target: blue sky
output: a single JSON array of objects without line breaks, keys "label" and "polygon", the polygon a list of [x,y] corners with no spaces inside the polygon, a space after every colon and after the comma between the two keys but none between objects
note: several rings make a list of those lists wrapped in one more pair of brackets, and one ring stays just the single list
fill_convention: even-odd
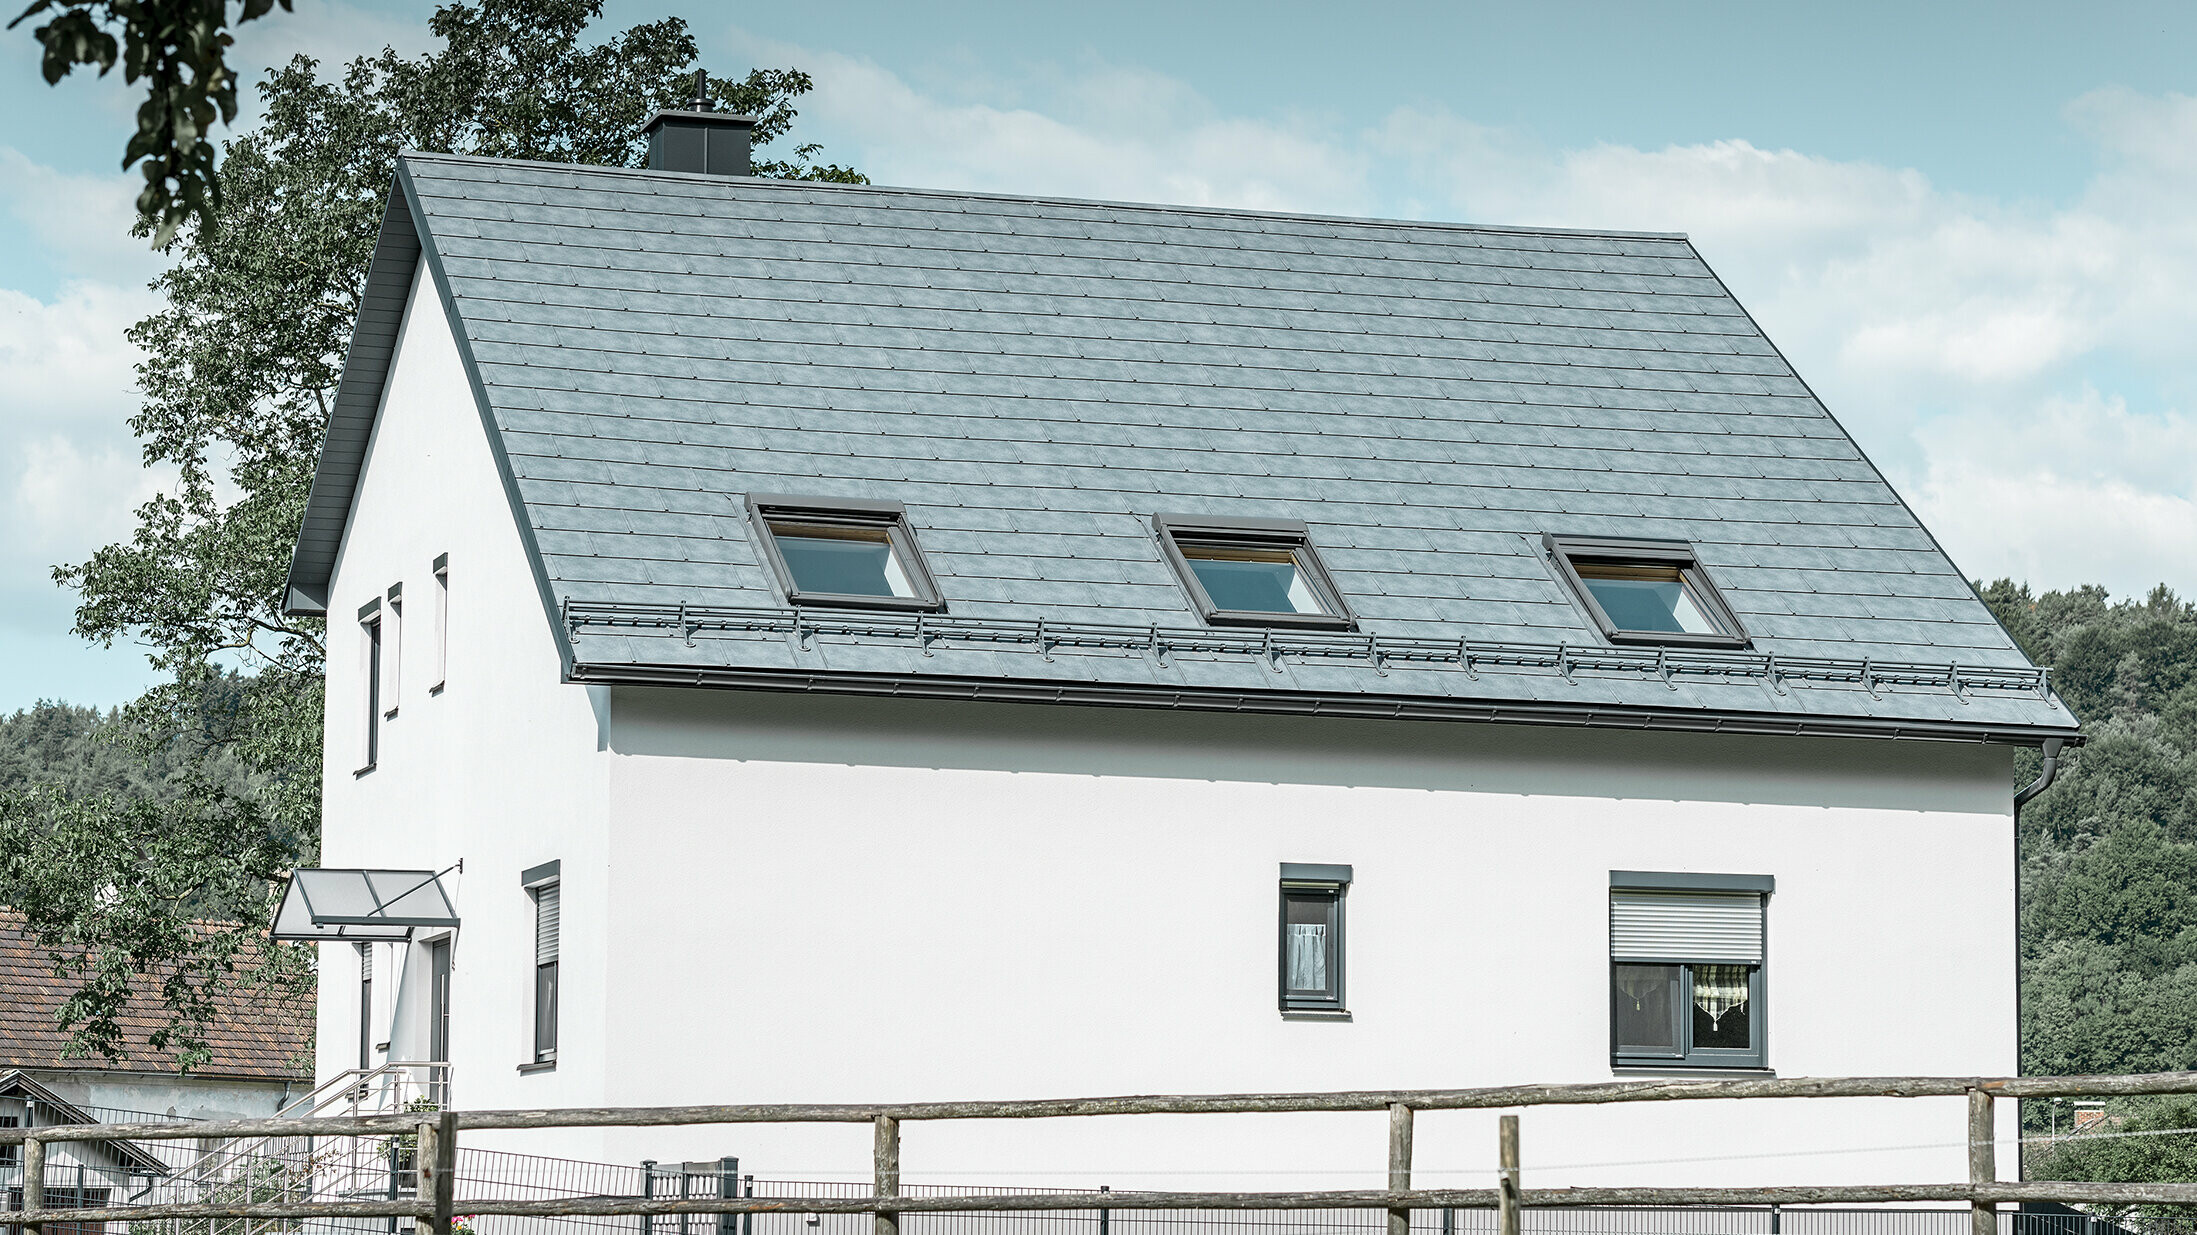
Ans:
[{"label": "blue sky", "polygon": [[[791,64],[818,78],[796,133],[882,182],[1354,214],[1686,231],[1972,576],[2014,575],[2042,586],[2197,587],[2197,212],[2197,6],[1449,4],[1190,4],[609,4],[605,30],[673,12],[689,19],[715,73]],[[67,632],[72,602],[47,572],[129,532],[131,508],[167,480],[136,465],[128,323],[148,311],[153,259],[126,234],[133,179],[115,168],[135,100],[117,81],[42,85],[32,42],[21,28],[0,38],[0,597],[0,711],[50,696],[111,705],[148,681],[137,649],[89,649]],[[297,0],[297,11],[247,26],[238,56],[260,67],[302,50],[331,63],[384,46],[424,51],[427,4]]]}]

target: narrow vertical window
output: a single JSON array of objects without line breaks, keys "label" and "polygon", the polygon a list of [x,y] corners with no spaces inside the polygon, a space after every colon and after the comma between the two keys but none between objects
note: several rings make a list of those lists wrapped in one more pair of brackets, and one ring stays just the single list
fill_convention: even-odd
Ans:
[{"label": "narrow vertical window", "polygon": [[400,682],[402,627],[402,584],[392,584],[388,590],[382,647],[383,671],[381,676],[382,712],[384,719],[395,718],[401,697]]},{"label": "narrow vertical window", "polygon": [[1766,952],[1766,901],[1774,886],[1770,876],[1635,872],[1611,872],[1612,1059],[1618,1064],[1759,1067],[1766,1063],[1763,972]]},{"label": "narrow vertical window", "polygon": [[1352,878],[1349,866],[1284,863],[1281,868],[1281,889],[1279,959],[1279,1005],[1284,1012],[1342,1012],[1344,1008],[1344,898]]},{"label": "narrow vertical window", "polygon": [[378,597],[361,608],[359,618],[361,633],[361,673],[364,690],[365,711],[360,753],[360,773],[373,770],[378,761],[380,724],[382,719],[382,624],[381,603]]},{"label": "narrow vertical window", "polygon": [[447,680],[449,592],[448,554],[436,556],[433,565],[434,595],[434,626],[435,656],[433,679],[430,689],[431,694],[441,692]]},{"label": "narrow vertical window", "polygon": [[[0,1145],[0,1167],[14,1167],[20,1164],[20,1146],[16,1144]],[[20,1126],[19,1117],[14,1115],[0,1116],[0,1129],[14,1129]],[[20,1228],[10,1228],[15,1230]]]},{"label": "narrow vertical window", "polygon": [[365,943],[355,944],[359,961],[358,1066],[362,1072],[371,1067],[372,1024],[373,1020],[373,956],[372,945]]},{"label": "narrow vertical window", "polygon": [[535,931],[533,982],[532,1066],[538,1067],[552,1065],[558,1056],[558,1008],[560,992],[561,861],[553,861],[523,872],[522,885],[534,901]]}]

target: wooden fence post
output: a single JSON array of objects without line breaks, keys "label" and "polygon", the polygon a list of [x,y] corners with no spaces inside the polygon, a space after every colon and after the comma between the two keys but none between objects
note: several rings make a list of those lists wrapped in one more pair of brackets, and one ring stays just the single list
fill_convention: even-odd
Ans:
[{"label": "wooden fence post", "polygon": [[414,1157],[417,1199],[430,1205],[431,1213],[415,1219],[416,1235],[450,1235],[454,1201],[456,1146],[455,1112],[443,1111],[435,1121],[424,1121],[419,1124]]},{"label": "wooden fence post", "polygon": [[[43,1209],[45,1204],[44,1187],[46,1144],[39,1139],[31,1138],[22,1142],[21,1163],[23,1178],[23,1208],[27,1211]],[[43,1235],[44,1223],[28,1223],[22,1229],[25,1235]]]},{"label": "wooden fence post", "polygon": [[1498,1235],[1520,1235],[1521,1226],[1519,1208],[1520,1178],[1519,1116],[1503,1115],[1499,1124],[1499,1154],[1500,1176],[1498,1187]]},{"label": "wooden fence post", "polygon": [[[894,1116],[880,1115],[875,1120],[874,1155],[874,1194],[878,1196],[898,1196],[900,1189],[900,1157],[899,1120]],[[897,1213],[880,1211],[875,1213],[875,1235],[898,1235],[900,1218]]]},{"label": "wooden fence post", "polygon": [[[1408,1191],[1411,1187],[1414,1112],[1407,1104],[1395,1103],[1390,1108],[1388,1171],[1388,1188],[1392,1191]],[[1406,1208],[1391,1208],[1388,1212],[1388,1235],[1410,1235],[1410,1210]]]},{"label": "wooden fence post", "polygon": [[[1979,1087],[1968,1091],[1968,1164],[1971,1184],[1982,1185],[1996,1182],[1995,1144],[1996,1134],[1993,1094]],[[1971,1235],[1997,1235],[1995,1206],[1987,1202],[1975,1201],[1971,1207]]]}]

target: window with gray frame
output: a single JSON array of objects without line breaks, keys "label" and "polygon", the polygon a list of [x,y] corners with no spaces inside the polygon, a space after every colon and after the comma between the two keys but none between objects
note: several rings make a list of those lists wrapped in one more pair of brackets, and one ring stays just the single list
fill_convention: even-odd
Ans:
[{"label": "window with gray frame", "polygon": [[380,727],[383,718],[382,681],[383,659],[381,602],[377,596],[358,611],[362,640],[362,676],[366,706],[358,772],[362,773],[373,770],[378,762]]},{"label": "window with gray frame", "polygon": [[1283,1012],[1341,1012],[1345,1010],[1344,977],[1345,962],[1344,905],[1352,874],[1350,866],[1284,863],[1280,870],[1279,1006]]},{"label": "window with gray frame", "polygon": [[1305,524],[1296,520],[1240,519],[1164,514],[1153,517],[1161,550],[1201,617],[1210,624],[1345,630],[1353,625],[1353,616],[1321,562]]},{"label": "window with gray frame", "polygon": [[434,624],[435,658],[433,677],[429,690],[429,694],[439,694],[445,688],[447,676],[449,603],[449,577],[448,554],[442,554],[433,559],[432,576],[434,587]]},{"label": "window with gray frame", "polygon": [[[20,1157],[20,1146],[16,1144],[0,1145],[0,1167],[13,1167],[19,1165]],[[0,1129],[14,1129],[20,1126],[19,1117],[14,1115],[0,1115]]]},{"label": "window with gray frame", "polygon": [[912,610],[935,610],[943,607],[933,578],[921,553],[902,504],[891,502],[756,495],[749,498],[752,525],[756,528],[761,549],[789,603]]},{"label": "window with gray frame", "polygon": [[371,1068],[372,1027],[373,1023],[373,953],[371,944],[357,943],[356,947],[359,965],[358,1067],[363,1071]]},{"label": "window with gray frame", "polygon": [[558,1008],[560,992],[561,859],[530,869],[522,874],[522,885],[533,899],[535,911],[535,938],[532,1059],[535,1066],[555,1063],[558,1049]]},{"label": "window with gray frame", "polygon": [[1636,1066],[1758,1067],[1767,1064],[1764,983],[1767,899],[1775,887],[1771,876],[1640,872],[1611,872],[1609,920],[1612,985],[1611,1039],[1613,1063]]},{"label": "window with gray frame", "polygon": [[1595,627],[1611,642],[1673,646],[1744,647],[1749,637],[1689,544],[1678,541],[1607,539],[1547,535],[1543,542],[1553,565]]}]

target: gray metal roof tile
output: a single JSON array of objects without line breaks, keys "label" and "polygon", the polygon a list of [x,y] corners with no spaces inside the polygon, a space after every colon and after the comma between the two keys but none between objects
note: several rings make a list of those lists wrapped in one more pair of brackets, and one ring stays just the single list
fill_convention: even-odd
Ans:
[{"label": "gray metal roof tile", "polygon": [[[999,620],[1194,625],[1185,597],[1158,557],[1148,519],[1157,511],[1305,518],[1368,630],[1423,638],[1598,643],[1538,554],[1542,531],[1693,538],[1764,650],[1790,657],[1852,652],[2018,665],[2020,657],[1923,531],[1682,238],[1487,229],[639,173],[411,155],[404,164],[559,598],[579,602],[780,604],[737,510],[741,493],[767,490],[904,500],[953,613]],[[1220,656],[1038,655],[1009,646],[932,655],[844,641],[799,654],[787,638],[684,640],[586,633],[585,657],[863,672],[966,673],[1236,690],[1404,691],[1463,698],[1499,689],[1462,674],[1305,662],[1278,674]],[[1775,691],[1519,674],[1515,697],[1674,706],[1942,713],[1951,694]]]}]

